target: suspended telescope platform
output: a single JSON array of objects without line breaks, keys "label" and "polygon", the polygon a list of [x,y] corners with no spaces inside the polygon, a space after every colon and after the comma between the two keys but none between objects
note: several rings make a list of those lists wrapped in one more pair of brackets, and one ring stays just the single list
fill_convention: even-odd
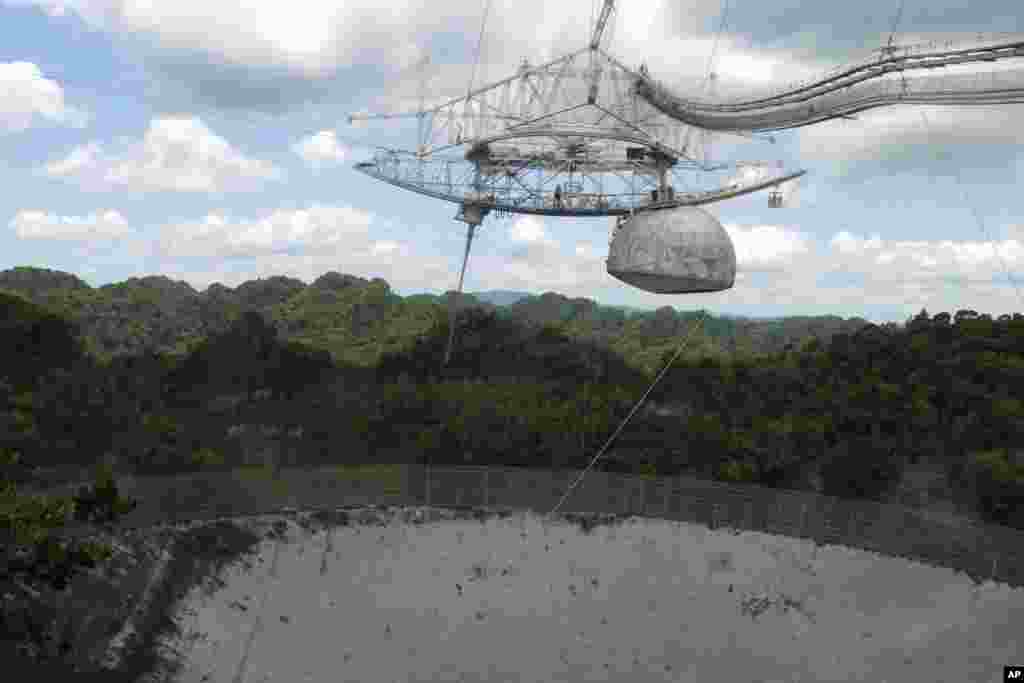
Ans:
[{"label": "suspended telescope platform", "polygon": [[362,174],[410,191],[460,205],[456,218],[469,225],[459,284],[461,288],[474,231],[490,212],[564,217],[618,216],[610,242],[608,273],[632,286],[655,293],[719,292],[734,285],[735,251],[725,230],[702,206],[769,189],[769,207],[783,207],[804,170],[773,162],[723,162],[710,155],[710,133],[757,139],[759,132],[795,128],[835,118],[848,118],[870,108],[900,104],[992,105],[1024,102],[1024,34],[992,34],[969,41],[889,46],[813,80],[762,94],[722,95],[711,73],[707,93],[681,96],[652,77],[645,66],[634,71],[604,50],[615,0],[604,0],[588,46],[536,66],[524,60],[514,75],[475,88],[471,78],[466,95],[427,106],[422,85],[419,110],[402,113],[352,114],[349,121],[416,117],[418,121],[416,144],[409,150],[383,150],[354,167]]},{"label": "suspended telescope platform", "polygon": [[[554,182],[551,175],[541,176],[545,168],[525,160],[509,165],[523,170],[484,175],[479,182],[475,182],[476,171],[471,162],[460,160],[424,160],[412,159],[399,153],[379,153],[373,160],[357,163],[354,170],[386,183],[427,196],[461,205],[472,205],[486,211],[568,217],[626,216],[645,209],[665,209],[684,206],[701,206],[765,190],[797,179],[805,174],[806,170],[795,170],[748,182],[733,182],[713,190],[677,192],[671,186],[663,190],[633,191],[626,189],[616,192],[585,187],[584,183],[567,179],[564,184]],[[531,185],[524,181],[522,171],[535,171],[541,180]]]}]

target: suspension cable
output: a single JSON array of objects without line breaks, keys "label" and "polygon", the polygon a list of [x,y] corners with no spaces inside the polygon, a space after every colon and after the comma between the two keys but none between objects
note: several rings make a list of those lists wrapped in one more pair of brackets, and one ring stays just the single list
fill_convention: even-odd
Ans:
[{"label": "suspension cable", "polygon": [[[955,177],[957,184],[961,191],[962,198],[974,218],[985,244],[990,244],[1003,269],[1004,274],[1013,287],[1024,311],[1024,295],[1002,253],[998,248],[993,237],[989,236],[984,223],[984,219],[973,202],[971,202],[968,194],[962,183],[962,168],[957,164]],[[922,108],[919,112],[924,126],[929,137],[932,131],[929,120]],[[954,247],[951,251],[952,258],[957,269],[963,271],[963,266]],[[957,278],[958,286],[963,287],[962,278]],[[862,125],[866,124],[863,119],[854,120]],[[817,206],[819,202],[815,202],[805,207]]]},{"label": "suspension cable", "polygon": [[483,39],[491,2],[489,0],[485,0],[484,10],[483,12],[476,53],[467,89],[467,103],[472,90],[478,65],[479,65],[481,56]]},{"label": "suspension cable", "polygon": [[706,311],[702,311],[696,323],[682,339],[675,353],[634,406],[586,467],[569,487],[555,506],[549,511],[548,516],[554,515],[571,493],[597,461],[601,457],[637,411],[642,406],[646,399],[682,352],[687,343],[702,326],[707,315]]},{"label": "suspension cable", "polygon": [[903,13],[905,0],[900,0],[896,16],[895,16],[892,24],[887,46],[891,48],[899,25],[901,21]]},{"label": "suspension cable", "polygon": [[[1013,286],[1019,300],[1024,308],[1024,298],[1019,287],[994,239],[990,238],[984,224],[984,220],[974,203],[969,200],[969,196],[962,182],[962,171],[960,165],[956,165],[956,180],[964,201],[974,217],[980,232],[985,243],[990,245],[1003,267],[1004,274]],[[921,116],[930,137],[930,125],[928,119],[922,109]],[[953,253],[956,260],[956,253],[954,249]]]},{"label": "suspension cable", "polygon": [[714,37],[711,50],[708,61],[705,78],[705,87],[710,79],[717,53],[718,43],[727,23],[729,8],[729,0],[722,0],[720,12],[720,19],[719,26]]}]

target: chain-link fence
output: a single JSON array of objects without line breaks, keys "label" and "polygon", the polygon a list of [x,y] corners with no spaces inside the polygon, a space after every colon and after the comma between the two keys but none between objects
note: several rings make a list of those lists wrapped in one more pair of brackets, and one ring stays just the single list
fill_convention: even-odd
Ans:
[{"label": "chain-link fence", "polygon": [[[590,471],[559,508],[560,512],[639,515],[706,525],[810,539],[820,544],[837,544],[952,568],[979,580],[990,579],[1018,586],[1024,585],[1024,531],[966,520],[937,520],[914,508],[743,484],[731,484],[683,476],[654,478]],[[578,471],[551,471],[516,468],[438,467],[415,465],[355,465],[312,468],[249,468],[161,477],[120,477],[118,482],[121,492],[139,501],[138,508],[124,516],[120,526],[137,527],[167,522],[269,513],[287,509],[327,509],[342,506],[374,505],[505,508],[548,514],[578,475]]]}]

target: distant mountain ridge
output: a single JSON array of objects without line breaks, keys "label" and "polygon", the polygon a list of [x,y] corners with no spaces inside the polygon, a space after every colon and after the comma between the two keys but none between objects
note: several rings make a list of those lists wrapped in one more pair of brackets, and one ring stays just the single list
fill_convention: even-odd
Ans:
[{"label": "distant mountain ridge", "polygon": [[471,293],[474,297],[480,301],[497,306],[508,306],[514,304],[523,299],[527,298],[532,295],[527,292],[504,290],[487,290],[489,291],[475,292]]},{"label": "distant mountain ridge", "polygon": [[[233,288],[215,282],[200,293],[187,283],[162,276],[135,278],[94,288],[72,274],[42,268],[18,267],[0,272],[0,287],[69,317],[80,330],[86,350],[100,358],[157,351],[180,355],[188,352],[208,337],[225,332],[234,320],[251,311],[263,315],[281,337],[329,351],[336,359],[363,365],[373,364],[384,353],[408,347],[446,317],[448,301],[445,295],[417,294],[403,297],[393,293],[388,282],[329,271],[310,284],[282,275],[246,281]],[[697,312],[677,311],[667,305],[651,311],[603,305],[586,298],[572,298],[553,292],[537,295],[511,290],[491,290],[458,296],[456,309],[477,308],[533,326],[553,325],[572,338],[596,342],[646,366],[656,363],[666,350],[673,349]],[[836,333],[852,333],[869,323],[863,319],[826,316],[757,320],[712,315],[696,344],[708,353],[728,353],[742,350],[772,354],[815,335],[825,341]]]}]

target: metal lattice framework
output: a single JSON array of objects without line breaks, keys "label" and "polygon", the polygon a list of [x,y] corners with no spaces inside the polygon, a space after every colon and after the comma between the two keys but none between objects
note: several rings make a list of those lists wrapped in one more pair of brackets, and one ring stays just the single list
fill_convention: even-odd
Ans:
[{"label": "metal lattice framework", "polygon": [[[480,220],[489,210],[562,216],[624,215],[640,209],[706,204],[773,187],[769,206],[781,206],[780,186],[804,174],[777,164],[746,164],[757,172],[738,174],[737,164],[717,164],[708,158],[706,136],[709,130],[750,137],[753,132],[795,128],[890,104],[945,104],[980,105],[1024,102],[1024,36],[1013,34],[979,36],[973,40],[887,47],[811,81],[754,97],[682,96],[672,92],[646,72],[629,69],[601,47],[614,7],[614,0],[605,0],[588,46],[538,66],[523,63],[515,75],[428,109],[402,114],[351,115],[349,121],[406,117],[419,118],[418,140],[412,152],[384,151],[355,167],[359,171],[402,188],[469,207]],[[710,182],[702,187],[679,175],[689,170]],[[985,74],[972,67],[997,62],[997,67]]]},{"label": "metal lattice framework", "polygon": [[[490,210],[559,216],[604,216],[629,214],[639,209],[706,204],[761,190],[797,179],[804,171],[782,168],[780,164],[746,164],[757,171],[730,183],[721,174],[736,175],[737,165],[712,163],[696,128],[666,115],[637,94],[635,84],[644,77],[607,54],[599,45],[613,8],[610,0],[605,2],[589,46],[541,65],[522,64],[514,76],[471,90],[467,95],[424,110],[402,114],[350,115],[350,121],[405,117],[419,118],[418,139],[414,151],[382,151],[355,166],[358,171],[405,189],[474,208],[473,216],[481,218]],[[680,173],[699,172],[712,179],[710,187],[692,186]],[[690,184],[689,191],[675,191]]]}]

